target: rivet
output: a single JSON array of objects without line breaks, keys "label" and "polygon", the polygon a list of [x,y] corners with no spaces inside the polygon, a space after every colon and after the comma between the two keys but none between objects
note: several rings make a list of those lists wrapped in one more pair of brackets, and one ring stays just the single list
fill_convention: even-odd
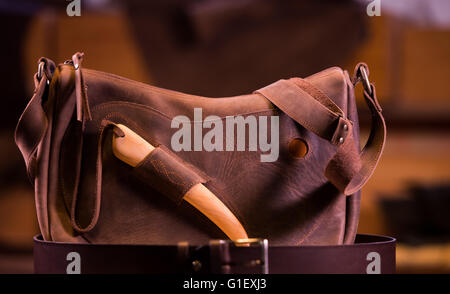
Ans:
[{"label": "rivet", "polygon": [[342,144],[344,142],[344,138],[342,137],[340,137],[339,140],[339,144]]},{"label": "rivet", "polygon": [[348,131],[348,125],[346,124],[345,123],[343,127],[344,131]]},{"label": "rivet", "polygon": [[202,266],[201,262],[198,260],[194,260],[192,263],[192,267],[195,272],[201,271],[200,270]]},{"label": "rivet", "polygon": [[76,70],[78,70],[79,66],[79,64],[78,63],[74,64],[75,71]]}]

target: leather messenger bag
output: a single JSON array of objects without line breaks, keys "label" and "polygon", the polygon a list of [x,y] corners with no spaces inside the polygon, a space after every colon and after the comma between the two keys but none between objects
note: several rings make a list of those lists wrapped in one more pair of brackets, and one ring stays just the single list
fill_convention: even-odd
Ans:
[{"label": "leather messenger bag", "polygon": [[[303,79],[299,78],[283,79],[247,95],[219,98],[200,97],[155,87],[103,72],[81,68],[83,53],[75,53],[71,60],[57,66],[48,58],[41,58],[35,78],[35,92],[16,127],[15,140],[24,158],[29,176],[34,185],[36,207],[41,236],[35,238],[35,272],[67,272],[68,253],[77,252],[82,256],[81,273],[135,272],[139,273],[190,272],[237,273],[260,272],[266,273],[395,272],[395,240],[388,237],[356,235],[360,203],[360,190],[374,171],[384,147],[386,130],[381,108],[376,99],[375,87],[368,80],[368,67],[363,63],[358,64],[352,77],[346,71],[333,67]],[[363,82],[364,96],[372,115],[372,124],[367,142],[361,150],[354,86],[359,82]]]}]

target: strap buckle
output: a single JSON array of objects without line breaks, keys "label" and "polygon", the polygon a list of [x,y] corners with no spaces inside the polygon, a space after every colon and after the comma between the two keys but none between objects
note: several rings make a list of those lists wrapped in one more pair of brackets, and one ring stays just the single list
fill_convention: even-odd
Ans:
[{"label": "strap buckle", "polygon": [[[232,267],[242,267],[246,269],[259,266],[260,274],[269,274],[268,244],[268,240],[260,238],[246,238],[248,239],[226,240],[210,240],[211,267],[214,273],[230,273]],[[255,258],[247,257],[254,254],[248,254],[244,251],[249,247],[260,247],[259,257],[258,254]],[[235,250],[242,250],[241,254],[236,254],[234,261],[231,253]],[[238,258],[243,256],[247,258]],[[234,247],[236,248],[229,248]]]},{"label": "strap buckle", "polygon": [[365,66],[361,65],[359,68],[359,71],[362,79],[362,83],[365,90],[370,95],[372,95],[372,87],[371,87],[367,72]]},{"label": "strap buckle", "polygon": [[[39,62],[38,66],[38,70],[36,76],[37,81],[39,81],[39,83],[45,73],[44,70],[45,65],[46,65],[44,61],[40,61],[42,62]],[[47,78],[46,84],[48,85],[50,84],[50,80]]]},{"label": "strap buckle", "polygon": [[42,60],[38,65],[37,78],[39,82],[43,76],[43,72],[45,64],[44,60],[43,62]]}]

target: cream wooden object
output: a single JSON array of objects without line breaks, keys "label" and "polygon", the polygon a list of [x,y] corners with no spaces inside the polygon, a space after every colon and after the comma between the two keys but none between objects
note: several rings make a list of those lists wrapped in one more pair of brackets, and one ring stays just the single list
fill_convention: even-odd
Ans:
[{"label": "cream wooden object", "polygon": [[[221,229],[231,240],[244,239],[248,239],[247,233],[240,222],[230,210],[206,187],[200,183],[195,185],[184,195],[184,199],[207,217]],[[147,155],[156,148],[123,124],[116,125],[124,132],[125,136],[121,137],[113,136],[113,152],[116,157],[128,164],[134,167],[138,165]]]}]

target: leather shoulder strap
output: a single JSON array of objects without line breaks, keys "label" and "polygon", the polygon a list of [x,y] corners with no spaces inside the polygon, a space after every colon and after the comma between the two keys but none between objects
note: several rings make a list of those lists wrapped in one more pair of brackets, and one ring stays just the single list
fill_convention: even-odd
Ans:
[{"label": "leather shoulder strap", "polygon": [[19,119],[15,132],[15,141],[25,161],[28,175],[31,182],[34,183],[34,175],[36,164],[36,156],[37,150],[47,130],[48,124],[47,117],[42,105],[43,103],[43,97],[48,85],[48,81],[51,80],[55,66],[51,60],[44,58],[40,58],[38,62],[39,66],[39,72],[35,74],[34,78],[35,88],[34,94],[30,100],[24,111]]},{"label": "leather shoulder strap", "polygon": [[[36,156],[38,148],[41,143],[48,128],[48,122],[47,115],[43,107],[43,100],[56,68],[54,62],[49,59],[43,57],[38,60],[39,68],[38,72],[34,77],[35,89],[34,94],[21,116],[16,127],[15,134],[15,141],[21,152],[26,164],[28,175],[32,183],[34,182],[36,163]],[[75,84],[76,100],[77,118],[82,124],[86,120],[90,120],[91,118],[87,96],[80,67],[83,57],[83,53],[76,52],[72,57],[70,63],[74,65],[75,71]]]},{"label": "leather shoulder strap", "polygon": [[372,114],[372,124],[368,141],[361,152],[357,151],[353,135],[353,123],[348,119],[343,111],[323,92],[305,80],[298,79],[280,80],[255,92],[265,97],[281,110],[301,125],[318,136],[329,141],[334,145],[338,146],[337,152],[329,162],[324,174],[334,186],[347,195],[353,194],[362,188],[372,174],[378,162],[384,148],[386,132],[386,126],[376,97],[375,86],[371,84],[371,94],[365,88],[364,96]]},{"label": "leather shoulder strap", "polygon": [[325,174],[329,179],[333,179],[332,183],[342,190],[348,195],[352,194],[360,190],[369,179],[373,173],[380,159],[384,148],[386,137],[386,126],[384,118],[382,115],[382,110],[378,103],[376,96],[376,90],[374,85],[370,84],[373,92],[370,94],[364,89],[364,93],[365,100],[371,112],[372,118],[371,128],[368,139],[365,145],[359,155],[361,166],[360,170],[352,178],[348,179],[345,178],[340,175],[338,167],[339,164],[345,164],[346,153],[344,149],[340,149],[335,156],[326,169]]},{"label": "leather shoulder strap", "polygon": [[345,138],[348,133],[336,127],[339,120],[344,119],[345,115],[343,111],[325,94],[320,90],[305,80],[297,78],[288,80],[280,80],[274,83],[256,91],[256,93],[260,93],[281,110],[297,122],[316,135],[329,141],[335,145],[339,144],[339,137]]}]

